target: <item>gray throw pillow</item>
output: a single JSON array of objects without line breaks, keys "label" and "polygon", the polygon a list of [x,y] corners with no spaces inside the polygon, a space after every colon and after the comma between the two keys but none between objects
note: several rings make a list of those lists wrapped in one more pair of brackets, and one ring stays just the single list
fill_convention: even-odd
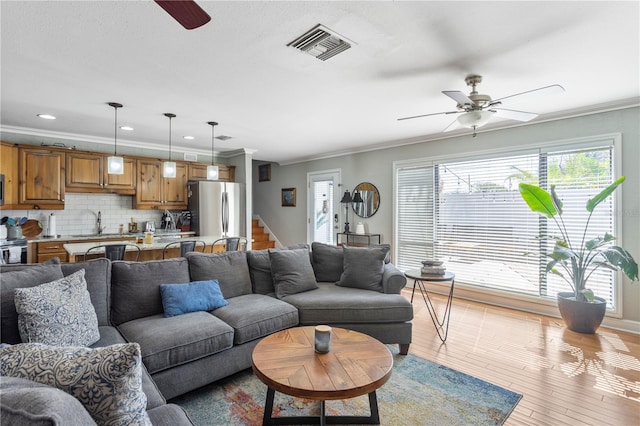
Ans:
[{"label": "gray throw pillow", "polygon": [[100,337],[96,313],[92,305],[85,278],[85,271],[82,269],[66,277],[34,287],[26,288],[16,288],[15,293],[15,304],[18,315],[18,326],[22,342],[40,343],[58,346],[89,346],[98,341]]},{"label": "gray throw pillow", "polygon": [[257,250],[253,250],[246,252],[253,293],[262,294],[266,295],[275,292],[271,268],[271,263],[269,255],[269,250],[273,251],[289,249],[304,249],[309,251],[309,246],[304,243],[299,243],[283,248]]},{"label": "gray throw pillow", "polygon": [[384,247],[343,247],[344,255],[344,259],[343,272],[340,279],[336,284],[345,287],[358,288],[383,292],[382,280],[384,265],[384,260],[388,252]]},{"label": "gray throw pillow", "polygon": [[313,267],[317,282],[335,282],[340,280],[343,270],[344,255],[342,247],[316,242],[312,242],[312,249]]},{"label": "gray throw pillow", "polygon": [[217,280],[223,295],[226,299],[248,294],[252,294],[252,288],[246,252],[242,251],[233,251],[229,252],[215,253],[211,254],[195,252],[190,252],[185,255],[188,260],[191,281],[198,281]]},{"label": "gray throw pillow", "polygon": [[78,400],[64,391],[26,379],[2,376],[0,380],[0,420],[2,424],[27,426],[32,425],[77,425],[88,426],[96,424]]},{"label": "gray throw pillow", "polygon": [[146,410],[147,399],[142,388],[142,363],[140,347],[137,343],[120,344],[93,349],[78,347],[54,347],[35,343],[33,344],[20,344],[0,349],[0,375],[27,379],[63,390],[78,399],[98,425],[152,425]]},{"label": "gray throw pillow", "polygon": [[294,250],[269,250],[269,254],[271,262],[271,268],[274,282],[276,297],[280,299],[289,295],[304,292],[318,288],[313,269],[310,262],[309,251],[306,249],[296,249]]},{"label": "gray throw pillow", "polygon": [[15,289],[31,287],[46,283],[56,279],[63,278],[63,273],[58,262],[47,263],[32,265],[5,265],[10,266],[22,267],[20,269],[16,268],[0,267],[1,272],[0,277],[0,335],[2,342],[12,344],[21,343],[18,327],[18,316],[15,305]]}]

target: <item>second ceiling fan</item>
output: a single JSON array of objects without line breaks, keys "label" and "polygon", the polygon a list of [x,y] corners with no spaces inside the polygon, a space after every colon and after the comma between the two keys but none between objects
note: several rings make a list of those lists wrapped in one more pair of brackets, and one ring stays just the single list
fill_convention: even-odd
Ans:
[{"label": "second ceiling fan", "polygon": [[184,27],[189,30],[197,28],[209,22],[212,18],[193,0],[155,0],[155,2]]},{"label": "second ceiling fan", "polygon": [[460,91],[441,91],[447,96],[457,102],[456,110],[398,118],[398,121],[437,115],[459,114],[456,120],[442,131],[446,132],[454,130],[461,126],[473,129],[475,134],[476,129],[488,123],[493,117],[497,117],[525,122],[530,121],[539,115],[535,113],[502,108],[503,101],[514,101],[534,94],[539,95],[546,95],[564,92],[564,88],[557,84],[543,87],[500,98],[494,100],[488,95],[478,93],[477,85],[482,82],[482,76],[473,74],[466,77],[465,81],[472,89],[469,96]]}]

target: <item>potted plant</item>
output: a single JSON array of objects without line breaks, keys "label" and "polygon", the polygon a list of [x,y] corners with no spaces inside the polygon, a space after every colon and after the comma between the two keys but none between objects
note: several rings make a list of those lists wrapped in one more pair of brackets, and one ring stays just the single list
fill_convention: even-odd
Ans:
[{"label": "potted plant", "polygon": [[603,236],[587,239],[590,219],[596,206],[611,195],[626,178],[622,176],[587,202],[586,209],[589,214],[579,241],[570,238],[562,217],[563,204],[557,195],[553,184],[549,192],[537,186],[525,183],[519,183],[520,194],[531,210],[554,221],[561,235],[552,234],[540,236],[555,241],[553,252],[547,255],[551,259],[546,266],[546,272],[561,276],[571,287],[574,292],[559,292],[557,297],[560,313],[568,328],[581,333],[594,333],[603,320],[606,310],[606,300],[596,296],[587,286],[588,279],[598,267],[623,271],[630,280],[638,280],[638,265],[629,252],[622,248],[613,244],[615,237],[608,233]]}]

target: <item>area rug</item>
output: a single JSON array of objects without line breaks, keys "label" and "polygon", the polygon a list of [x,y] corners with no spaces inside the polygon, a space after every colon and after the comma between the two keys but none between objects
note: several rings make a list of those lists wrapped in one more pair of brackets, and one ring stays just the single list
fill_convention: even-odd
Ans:
[{"label": "area rug", "polygon": [[[390,380],[377,391],[381,425],[502,425],[523,396],[513,392],[433,362],[411,355],[403,356],[394,354],[394,367]],[[267,388],[249,369],[170,401],[183,407],[196,426],[229,425],[261,425]],[[273,416],[319,415],[319,402],[291,397],[275,392]],[[350,415],[369,416],[368,400],[367,395],[343,401],[326,401],[326,415]]]}]

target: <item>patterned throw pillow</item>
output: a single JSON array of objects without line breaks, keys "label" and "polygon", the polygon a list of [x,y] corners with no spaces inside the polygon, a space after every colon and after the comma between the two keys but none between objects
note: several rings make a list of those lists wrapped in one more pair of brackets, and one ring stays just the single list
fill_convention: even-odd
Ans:
[{"label": "patterned throw pillow", "polygon": [[142,363],[140,347],[137,343],[118,344],[101,348],[63,347],[49,346],[36,343],[16,344],[0,350],[0,375],[27,379],[61,389],[78,399],[98,425],[152,425],[146,411],[147,398],[142,389]]},{"label": "patterned throw pillow", "polygon": [[61,346],[89,346],[98,341],[100,337],[96,313],[91,301],[84,276],[86,272],[82,269],[66,277],[34,287],[16,289],[14,298],[18,319],[18,326],[22,342],[40,343]]}]

